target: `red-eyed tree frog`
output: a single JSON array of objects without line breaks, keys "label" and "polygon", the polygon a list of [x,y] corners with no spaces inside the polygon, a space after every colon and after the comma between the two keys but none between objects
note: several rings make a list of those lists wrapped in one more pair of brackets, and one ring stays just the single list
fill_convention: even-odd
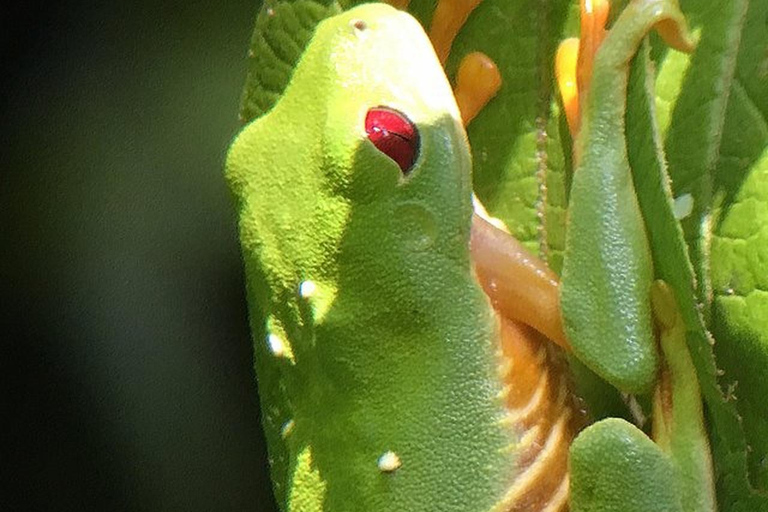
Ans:
[{"label": "red-eyed tree frog", "polygon": [[[662,282],[649,289],[644,308],[656,308],[664,367],[655,386],[654,442],[626,420],[603,420],[580,432],[585,419],[570,387],[566,367],[550,339],[569,349],[573,341],[563,335],[557,278],[505,234],[473,213],[470,152],[459,109],[436,53],[420,25],[407,14],[380,3],[357,7],[320,23],[285,92],[270,112],[248,125],[235,139],[227,157],[227,178],[236,198],[252,322],[266,318],[266,336],[255,340],[255,357],[276,496],[283,510],[292,512],[397,511],[483,512],[524,511],[714,511],[709,450],[703,428],[695,371],[691,368],[675,300]],[[677,14],[672,2],[640,2],[651,5],[643,29]],[[585,119],[600,118],[599,106],[586,109]],[[594,366],[603,364],[600,353],[585,354]],[[596,72],[613,72],[597,61]]]}]

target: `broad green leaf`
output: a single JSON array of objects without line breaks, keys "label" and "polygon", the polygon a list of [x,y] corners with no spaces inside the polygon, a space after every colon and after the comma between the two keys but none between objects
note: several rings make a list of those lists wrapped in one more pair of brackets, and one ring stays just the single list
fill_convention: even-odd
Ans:
[{"label": "broad green leaf", "polygon": [[562,156],[558,154],[559,137],[548,132],[552,115],[550,107],[553,93],[553,63],[555,47],[561,38],[567,14],[572,4],[565,2],[546,3],[533,0],[484,0],[475,10],[454,42],[447,66],[449,77],[453,75],[463,55],[478,50],[491,57],[499,67],[502,77],[502,89],[469,125],[468,133],[472,149],[475,192],[491,214],[503,220],[513,235],[535,252],[539,251],[543,232],[545,193],[544,180],[549,166],[562,167]]},{"label": "broad green leaf", "polygon": [[[721,379],[743,419],[743,425],[750,448],[748,455],[751,485],[768,492],[768,382],[765,378],[768,367],[768,87],[768,4],[764,2],[750,2],[727,109],[720,154],[715,176],[715,210],[711,248],[712,292],[712,328],[717,340],[715,350],[723,375]],[[737,503],[741,496],[734,493],[727,500]],[[748,505],[741,505],[741,510],[749,510]]]},{"label": "broad green leaf", "polygon": [[[717,382],[717,372],[711,344],[713,340],[706,329],[696,299],[693,269],[689,262],[688,253],[681,228],[674,214],[674,207],[662,148],[654,117],[653,78],[647,55],[644,51],[637,58],[633,66],[629,89],[627,125],[629,156],[633,169],[638,198],[644,215],[654,260],[655,275],[669,283],[675,293],[687,331],[686,336],[708,412],[716,471],[720,477],[720,500],[731,494],[747,494],[745,457],[746,448],[734,404],[726,400]],[[732,487],[738,480],[740,488],[736,490]],[[741,480],[736,479],[736,475],[741,475]]]},{"label": "broad green leaf", "polygon": [[[731,81],[734,73],[742,26],[745,18],[747,0],[736,0],[725,2],[712,2],[708,0],[688,0],[681,3],[692,31],[700,36],[697,47],[686,66],[684,73],[680,75],[679,92],[671,112],[665,143],[673,191],[676,198],[690,193],[693,203],[692,212],[681,221],[696,274],[699,299],[704,305],[707,320],[709,283],[706,240],[709,235],[706,231],[709,220],[712,188],[712,174],[717,160]],[[669,98],[670,94],[659,93]]]},{"label": "broad green leaf", "polygon": [[[674,188],[679,197],[689,193],[695,208],[684,224],[699,282],[699,299],[706,306],[714,291],[713,331],[717,340],[717,365],[726,371],[723,381],[728,387],[728,403],[722,402],[707,381],[711,379],[711,369],[699,375],[708,405],[713,448],[718,475],[718,498],[724,510],[763,510],[768,508],[765,497],[750,489],[745,461],[748,456],[752,484],[765,488],[768,428],[764,398],[767,389],[764,377],[768,363],[765,341],[758,342],[755,333],[761,333],[759,318],[764,308],[757,304],[744,308],[746,295],[735,292],[733,284],[747,273],[760,271],[746,261],[745,241],[767,217],[750,208],[739,212],[737,196],[751,197],[745,178],[750,170],[755,183],[760,183],[760,165],[758,161],[766,146],[765,113],[766,84],[764,72],[760,78],[760,63],[765,61],[766,44],[765,3],[751,2],[748,15],[746,1],[715,5],[711,3],[690,1],[685,4],[691,21],[701,38],[696,54],[690,60],[670,52],[663,61],[657,88],[657,100],[669,124],[667,146]],[[732,386],[735,380],[745,392],[745,401],[736,401],[751,446],[746,446],[742,430],[733,417]],[[724,204],[715,220],[711,248],[707,242],[713,178],[715,182],[715,197]],[[762,113],[751,101],[742,82],[749,85],[749,90],[764,102]],[[766,240],[755,237],[753,249],[765,246]],[[742,315],[748,308],[754,315]]]}]

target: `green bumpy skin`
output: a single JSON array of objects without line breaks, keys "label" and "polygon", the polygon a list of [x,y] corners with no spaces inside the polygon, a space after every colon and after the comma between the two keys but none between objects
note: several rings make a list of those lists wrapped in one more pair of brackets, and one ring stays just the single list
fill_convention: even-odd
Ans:
[{"label": "green bumpy skin", "polygon": [[672,460],[638,428],[622,419],[610,418],[601,421],[585,429],[573,442],[570,453],[571,485],[571,512],[683,512],[680,496],[681,485]]},{"label": "green bumpy skin", "polygon": [[[450,86],[423,30],[410,16],[378,3],[354,9],[320,23],[283,97],[268,114],[247,126],[234,142],[227,159],[227,176],[238,203],[240,232],[252,321],[266,313],[268,337],[255,340],[255,359],[277,498],[286,511],[489,511],[513,479],[514,436],[503,426],[495,322],[488,301],[473,278],[468,250],[471,209],[470,155]],[[421,141],[418,159],[408,176],[366,138],[364,120],[369,107],[397,108],[417,126]],[[400,466],[392,458],[379,459],[390,450],[399,458]]]},{"label": "green bumpy skin", "polygon": [[576,145],[576,153],[581,156],[572,181],[561,287],[561,304],[565,331],[576,356],[601,377],[626,393],[644,393],[650,391],[655,381],[658,368],[657,348],[652,326],[650,291],[654,275],[650,250],[645,227],[634,187],[626,149],[625,128],[626,96],[630,62],[645,35],[655,26],[670,45],[680,48],[689,48],[685,20],[675,0],[633,0],[622,12],[596,54],[591,84]]}]

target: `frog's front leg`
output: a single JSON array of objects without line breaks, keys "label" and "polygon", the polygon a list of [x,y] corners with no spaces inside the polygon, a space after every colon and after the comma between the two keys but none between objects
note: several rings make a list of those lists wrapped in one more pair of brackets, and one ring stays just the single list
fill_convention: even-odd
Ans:
[{"label": "frog's front leg", "polygon": [[683,512],[680,500],[680,484],[671,459],[650,439],[639,429],[623,419],[611,418],[600,421],[582,431],[571,446],[570,457],[571,481],[571,506],[573,512]]},{"label": "frog's front leg", "polygon": [[[598,8],[587,15],[587,36],[578,49],[578,59],[572,40],[561,47],[558,62],[562,97],[571,130],[576,140],[574,153],[575,171],[563,287],[564,314],[570,339],[580,357],[620,388],[641,390],[651,384],[655,391],[653,402],[653,441],[638,428],[621,419],[606,419],[591,426],[578,435],[571,448],[572,511],[627,512],[666,511],[704,512],[715,510],[711,457],[703,420],[698,380],[688,351],[683,321],[672,291],[661,280],[651,284],[652,273],[645,232],[634,193],[625,147],[623,123],[629,63],[643,37],[652,28],[657,28],[670,45],[689,50],[683,18],[675,2],[634,0],[623,12],[606,38],[602,26],[607,16],[607,2],[586,2]],[[627,357],[614,357],[625,350],[642,355],[647,370],[627,380]],[[587,313],[590,307],[598,312],[600,323]],[[625,258],[617,266],[616,253]]]},{"label": "frog's front leg", "polygon": [[507,318],[518,320],[534,328],[562,347],[569,348],[563,329],[559,304],[559,285],[557,276],[548,268],[544,262],[530,252],[512,236],[497,228],[475,213],[472,222],[472,226],[470,247],[474,265],[480,282],[496,310]]},{"label": "frog's front leg", "polygon": [[[574,145],[574,170],[569,202],[562,276],[561,299],[565,329],[575,355],[600,376],[623,392],[644,394],[653,388],[658,368],[658,357],[652,327],[649,293],[654,274],[646,228],[637,198],[627,154],[624,121],[627,104],[626,97],[630,63],[644,37],[654,28],[664,27],[668,43],[691,49],[679,43],[686,31],[684,17],[673,0],[633,0],[621,13],[594,57],[594,64],[587,97],[580,100],[579,126]],[[680,33],[673,36],[668,34],[670,25]]]}]

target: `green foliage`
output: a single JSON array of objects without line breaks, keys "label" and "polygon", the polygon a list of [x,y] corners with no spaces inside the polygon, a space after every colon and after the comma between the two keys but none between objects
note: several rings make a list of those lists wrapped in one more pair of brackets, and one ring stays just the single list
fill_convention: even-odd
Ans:
[{"label": "green foliage", "polygon": [[[750,2],[743,22],[735,72],[730,87],[721,143],[713,175],[714,205],[710,254],[712,302],[712,330],[717,341],[715,348],[718,364],[723,373],[721,380],[742,417],[750,450],[747,454],[752,485],[768,490],[768,381],[765,377],[768,366],[768,301],[766,297],[768,269],[768,126],[768,23],[768,2]],[[739,510],[758,510],[752,503],[746,501],[739,506]]]},{"label": "green foliage", "polygon": [[[473,176],[475,192],[492,214],[503,220],[513,235],[536,253],[541,248],[544,218],[545,184],[548,152],[560,150],[556,145],[550,145],[551,138],[546,129],[551,114],[550,103],[553,92],[552,60],[569,10],[569,2],[485,0],[472,14],[454,42],[446,68],[448,75],[452,77],[461,59],[471,51],[480,51],[492,58],[499,68],[502,78],[502,89],[471,123],[468,130],[473,156]],[[561,205],[564,200],[563,191],[552,188],[552,194],[559,194]],[[562,165],[556,157],[552,164]]]},{"label": "green foliage", "polygon": [[[681,8],[698,43],[691,56],[667,48],[655,37],[650,38],[632,64],[626,102],[626,117],[613,142],[625,147],[636,197],[623,197],[621,205],[637,201],[638,212],[632,214],[632,230],[646,230],[654,277],[664,279],[673,288],[686,329],[686,337],[703,395],[717,481],[718,500],[722,511],[768,510],[768,357],[768,123],[768,2],[681,0]],[[573,33],[573,4],[564,1],[486,0],[475,10],[456,40],[446,68],[451,79],[462,56],[471,51],[484,51],[499,65],[503,81],[502,90],[476,118],[468,130],[473,155],[475,191],[491,213],[504,221],[512,233],[560,270],[565,246],[566,211],[571,193],[604,204],[613,197],[596,176],[570,190],[572,171],[571,145],[552,84],[553,55],[557,41]],[[248,121],[271,108],[289,79],[295,63],[311,35],[313,23],[348,6],[346,2],[272,1],[262,6],[253,40],[248,82],[243,97],[242,117]],[[615,393],[582,368],[579,381],[596,418],[617,412]],[[412,11],[428,25],[434,2],[413,0]],[[586,150],[596,146],[606,141],[585,140]],[[606,327],[598,323],[597,331],[607,336]]]},{"label": "green foliage", "polygon": [[313,35],[316,26],[322,19],[342,11],[339,3],[334,0],[266,0],[259,11],[248,54],[248,72],[241,102],[240,117],[246,123],[266,113],[274,104],[283,92],[304,49]]}]

